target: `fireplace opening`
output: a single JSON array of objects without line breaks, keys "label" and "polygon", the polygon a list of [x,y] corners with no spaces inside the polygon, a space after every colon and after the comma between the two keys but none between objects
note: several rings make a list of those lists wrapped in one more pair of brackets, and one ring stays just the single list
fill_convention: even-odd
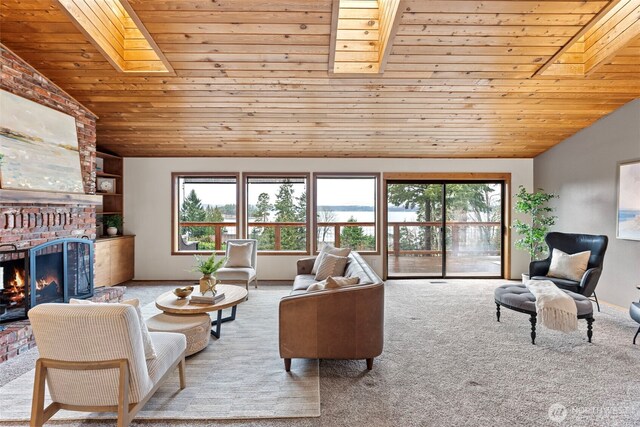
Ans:
[{"label": "fireplace opening", "polygon": [[24,314],[24,309],[28,301],[26,272],[24,259],[17,259],[0,263],[0,276],[2,279],[2,287],[0,290],[0,321],[9,320],[14,320],[22,318]]},{"label": "fireplace opening", "polygon": [[62,278],[64,273],[62,245],[56,245],[50,248],[56,252],[44,254],[36,255],[35,270],[35,295],[36,305],[43,303],[64,302],[64,292]]},{"label": "fireplace opening", "polygon": [[72,298],[87,298],[93,296],[93,242],[87,239],[68,238],[55,240],[29,249],[19,250],[13,245],[8,245],[13,249],[0,251],[0,275],[2,279],[2,286],[0,296],[0,323],[27,318],[28,309],[43,303],[67,302]]}]

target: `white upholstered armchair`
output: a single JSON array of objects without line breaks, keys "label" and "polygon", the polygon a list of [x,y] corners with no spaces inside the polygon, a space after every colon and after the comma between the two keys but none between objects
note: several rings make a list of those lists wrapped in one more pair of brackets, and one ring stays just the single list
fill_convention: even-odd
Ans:
[{"label": "white upholstered armchair", "polygon": [[221,283],[242,284],[248,289],[249,283],[254,282],[255,288],[258,288],[257,273],[257,240],[253,239],[227,239],[226,251],[227,263],[228,264],[231,258],[229,252],[233,244],[237,245],[252,244],[251,253],[249,257],[249,265],[243,266],[236,266],[230,267],[226,265],[218,270],[216,273],[216,277]]},{"label": "white upholstered armchair", "polygon": [[[155,358],[146,360],[138,316],[133,306],[122,304],[93,304],[89,305],[43,304],[30,309],[29,314],[40,356],[37,362],[32,407],[31,426],[41,426],[60,409],[89,412],[118,412],[118,427],[126,426],[168,376],[178,367],[180,376],[180,389],[185,388],[184,365],[186,340],[183,334],[155,332],[150,333],[156,354]],[[44,409],[45,381],[48,387],[53,402]]]}]

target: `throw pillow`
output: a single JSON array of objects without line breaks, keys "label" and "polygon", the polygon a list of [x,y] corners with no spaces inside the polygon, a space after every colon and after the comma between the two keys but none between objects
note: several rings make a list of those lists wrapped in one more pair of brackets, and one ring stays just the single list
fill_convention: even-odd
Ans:
[{"label": "throw pillow", "polygon": [[326,285],[325,281],[320,281],[322,282],[317,282],[312,284],[308,287],[306,291],[308,292],[324,290]]},{"label": "throw pillow", "polygon": [[228,242],[227,259],[224,266],[227,267],[248,268],[252,268],[251,261],[252,254],[253,250],[253,243],[249,242],[240,244]]},{"label": "throw pillow", "polygon": [[550,267],[547,275],[552,277],[562,278],[580,282],[587,268],[591,251],[586,251],[574,254],[568,254],[557,249],[553,249],[552,254]]},{"label": "throw pillow", "polygon": [[342,276],[344,273],[348,258],[334,255],[327,253],[323,257],[319,267],[315,275],[315,280],[324,280],[331,276]]},{"label": "throw pillow", "polygon": [[346,257],[350,254],[351,250],[350,248],[337,248],[330,244],[325,244],[321,249],[318,255],[315,260],[314,264],[312,268],[311,274],[316,274],[319,267],[325,254],[330,254],[342,257]]},{"label": "throw pillow", "polygon": [[[145,321],[140,308],[139,300],[135,298],[128,300],[122,301],[121,304],[125,304],[133,306],[135,309],[138,317],[144,350],[146,360],[155,359],[157,356],[152,340]],[[102,303],[95,303],[89,300],[75,299],[70,299],[69,304],[85,305],[94,304],[104,304]]]},{"label": "throw pillow", "polygon": [[328,277],[326,280],[326,284],[325,289],[332,289],[339,288],[345,286],[350,286],[358,284],[360,280],[359,277]]}]

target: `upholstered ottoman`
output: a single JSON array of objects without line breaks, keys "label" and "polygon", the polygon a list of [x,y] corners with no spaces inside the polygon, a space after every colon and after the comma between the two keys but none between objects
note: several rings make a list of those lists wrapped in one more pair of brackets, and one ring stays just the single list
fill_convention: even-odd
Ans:
[{"label": "upholstered ottoman", "polygon": [[186,357],[203,350],[208,345],[211,333],[211,320],[208,314],[184,315],[174,315],[162,313],[149,318],[146,322],[150,332],[168,332],[181,333],[186,336],[187,342]]},{"label": "upholstered ottoman", "polygon": [[[535,344],[537,315],[534,296],[523,284],[509,284],[498,287],[494,292],[494,297],[496,305],[496,310],[497,321],[500,322],[500,307],[504,307],[512,310],[530,315],[531,331],[531,338],[532,344]],[[592,303],[587,297],[567,290],[562,290],[567,294],[574,299],[577,309],[577,319],[586,319],[587,323],[587,333],[588,341],[591,342],[592,336],[593,310]]]}]

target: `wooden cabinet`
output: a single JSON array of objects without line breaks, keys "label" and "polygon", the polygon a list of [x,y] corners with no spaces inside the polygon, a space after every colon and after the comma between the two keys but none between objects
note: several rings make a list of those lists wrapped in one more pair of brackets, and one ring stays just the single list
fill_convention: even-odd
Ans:
[{"label": "wooden cabinet", "polygon": [[134,275],[134,259],[135,237],[131,235],[124,235],[111,238],[105,238],[97,239],[95,243],[95,276],[94,287],[111,286],[133,279]]}]

